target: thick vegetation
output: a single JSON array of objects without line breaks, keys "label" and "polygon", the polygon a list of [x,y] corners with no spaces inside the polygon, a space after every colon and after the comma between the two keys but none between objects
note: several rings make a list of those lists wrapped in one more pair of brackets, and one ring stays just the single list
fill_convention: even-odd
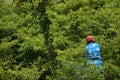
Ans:
[{"label": "thick vegetation", "polygon": [[[60,0],[14,0],[10,4],[3,2],[5,0],[0,0],[0,80],[104,80],[102,79],[109,80],[119,80],[120,76],[120,47],[119,43],[120,43],[120,1],[118,0]],[[99,73],[99,70],[97,70],[93,67],[88,67],[86,63],[88,59],[82,58],[83,51],[86,44],[85,39],[87,35],[95,35],[95,41],[101,45],[101,53],[103,62],[103,66],[104,76]]]}]

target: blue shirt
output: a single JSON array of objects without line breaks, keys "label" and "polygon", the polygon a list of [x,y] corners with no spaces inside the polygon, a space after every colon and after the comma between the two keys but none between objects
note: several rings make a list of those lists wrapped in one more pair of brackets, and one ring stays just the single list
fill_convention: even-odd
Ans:
[{"label": "blue shirt", "polygon": [[99,67],[100,65],[101,67],[102,63],[100,52],[100,45],[97,43],[89,43],[85,48],[85,53],[82,55],[84,56],[88,55],[88,61],[89,59],[88,64],[90,65],[94,65],[94,64]]},{"label": "blue shirt", "polygon": [[100,45],[97,43],[89,43],[85,48],[85,52],[83,56],[89,55],[88,56],[89,61],[90,60],[101,59],[100,50]]}]

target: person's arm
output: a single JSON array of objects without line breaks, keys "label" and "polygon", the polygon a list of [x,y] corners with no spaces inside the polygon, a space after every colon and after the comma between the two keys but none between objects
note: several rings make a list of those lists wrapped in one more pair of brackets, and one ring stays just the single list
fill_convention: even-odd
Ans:
[{"label": "person's arm", "polygon": [[88,56],[88,52],[86,47],[82,56],[83,57],[84,57]]}]

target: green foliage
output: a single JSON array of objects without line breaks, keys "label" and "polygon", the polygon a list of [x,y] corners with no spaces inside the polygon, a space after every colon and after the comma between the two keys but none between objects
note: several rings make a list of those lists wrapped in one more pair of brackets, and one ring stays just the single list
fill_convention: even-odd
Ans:
[{"label": "green foliage", "polygon": [[[16,0],[11,4],[6,3],[2,0],[0,0],[0,80],[105,80],[119,80],[120,74],[119,62],[120,60],[120,45],[119,47],[120,39],[120,31],[119,33],[120,25],[120,4],[119,0],[64,0],[64,2],[59,3],[54,0]],[[94,35],[96,42],[100,43],[101,47],[101,53],[103,60],[103,68],[97,69],[93,66],[87,66],[87,60],[82,58],[82,54],[84,50],[85,44],[85,37],[88,35]],[[103,74],[100,74],[102,69]]]},{"label": "green foliage", "polygon": [[55,67],[59,68],[54,72],[52,76],[46,78],[49,80],[80,80],[78,79],[83,80],[92,80],[90,79],[95,80],[100,80],[104,79],[104,75],[100,74],[100,70],[95,68],[94,66],[89,66],[88,68],[88,65],[86,65],[87,60],[82,58],[81,59],[79,54],[80,53],[78,53],[80,49],[78,48],[79,49],[70,48],[69,50],[63,51],[59,51],[58,49],[57,53],[58,51],[58,55],[56,59],[57,59],[59,63],[60,64]]},{"label": "green foliage", "polygon": [[37,70],[37,69],[32,68],[34,69],[30,68],[32,69],[27,68],[29,69],[23,69],[19,71],[15,71],[9,70],[2,72],[1,72],[0,76],[1,74],[1,80],[38,80],[40,74]]},{"label": "green foliage", "polygon": [[[104,68],[105,74],[104,74],[106,79],[113,80],[119,80],[120,74],[120,68],[119,67],[114,65],[115,64],[111,64],[108,62],[106,62],[104,66]],[[109,73],[109,74],[108,75],[108,73]],[[114,76],[116,77],[113,77]]]}]

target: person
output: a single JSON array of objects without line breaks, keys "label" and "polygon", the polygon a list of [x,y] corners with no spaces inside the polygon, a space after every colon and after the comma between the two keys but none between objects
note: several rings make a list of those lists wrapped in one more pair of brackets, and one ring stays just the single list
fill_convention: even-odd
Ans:
[{"label": "person", "polygon": [[97,43],[95,43],[94,38],[94,37],[90,35],[91,36],[87,36],[86,39],[87,46],[85,47],[85,51],[83,55],[83,57],[89,56],[88,57],[88,65],[96,65],[97,67],[101,67],[102,65],[102,60],[100,52],[100,45]]}]

